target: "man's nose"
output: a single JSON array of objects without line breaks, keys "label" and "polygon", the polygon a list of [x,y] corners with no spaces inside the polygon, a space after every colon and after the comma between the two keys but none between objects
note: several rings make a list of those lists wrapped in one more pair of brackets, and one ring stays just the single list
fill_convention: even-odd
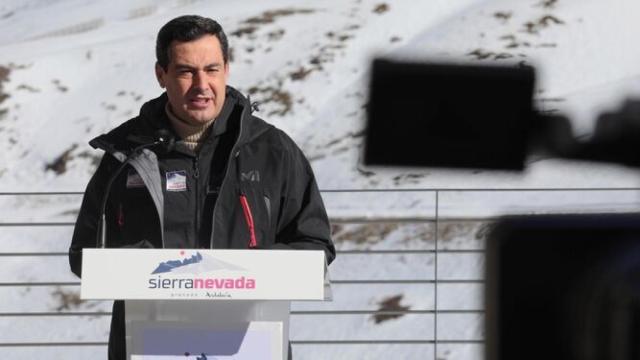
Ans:
[{"label": "man's nose", "polygon": [[193,81],[193,87],[196,88],[201,89],[205,89],[207,88],[207,84],[205,72],[199,71],[195,74]]}]

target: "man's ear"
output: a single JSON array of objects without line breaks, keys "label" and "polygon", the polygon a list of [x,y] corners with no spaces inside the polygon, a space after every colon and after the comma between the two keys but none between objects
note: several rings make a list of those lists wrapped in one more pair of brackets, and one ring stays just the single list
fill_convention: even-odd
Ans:
[{"label": "man's ear", "polygon": [[165,83],[164,78],[166,74],[165,70],[156,62],[155,66],[155,70],[156,78],[161,88],[165,88]]},{"label": "man's ear", "polygon": [[227,61],[224,65],[224,69],[225,83],[228,79],[229,75],[229,64]]}]

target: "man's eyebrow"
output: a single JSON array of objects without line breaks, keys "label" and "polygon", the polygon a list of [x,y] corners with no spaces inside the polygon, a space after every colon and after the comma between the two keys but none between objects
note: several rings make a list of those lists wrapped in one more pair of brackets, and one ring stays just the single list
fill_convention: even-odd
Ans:
[{"label": "man's eyebrow", "polygon": [[175,63],[175,68],[181,70],[185,69],[189,70],[193,70],[197,68],[195,67],[187,64],[183,64],[177,63],[176,65]]},{"label": "man's eyebrow", "polygon": [[213,62],[215,63],[211,63],[205,66],[205,68],[209,68],[220,67],[224,66],[222,64],[218,62]]},{"label": "man's eyebrow", "polygon": [[[183,69],[190,70],[197,70],[198,68],[194,66],[186,64],[182,64],[178,63],[175,66],[175,68],[179,70],[185,70]],[[204,68],[208,69],[209,68],[222,67],[222,64],[217,62],[213,63],[211,63],[204,66]]]}]

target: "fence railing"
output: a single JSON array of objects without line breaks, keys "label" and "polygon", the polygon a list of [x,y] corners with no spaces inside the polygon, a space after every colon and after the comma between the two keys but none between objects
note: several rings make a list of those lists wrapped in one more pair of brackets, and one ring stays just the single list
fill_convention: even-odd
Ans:
[{"label": "fence railing", "polygon": [[[484,283],[484,241],[492,222],[501,215],[510,214],[634,212],[638,208],[640,188],[591,188],[587,189],[454,189],[324,190],[323,197],[331,219],[338,256],[330,268],[335,300],[330,303],[301,302],[292,304],[291,335],[294,354],[299,359],[401,358],[406,359],[481,359],[484,341],[483,287]],[[104,357],[109,327],[110,307],[108,302],[84,302],[79,299],[79,280],[69,272],[66,252],[81,199],[81,192],[0,192],[0,246],[0,358],[27,358],[46,352],[50,358],[75,358]]]}]

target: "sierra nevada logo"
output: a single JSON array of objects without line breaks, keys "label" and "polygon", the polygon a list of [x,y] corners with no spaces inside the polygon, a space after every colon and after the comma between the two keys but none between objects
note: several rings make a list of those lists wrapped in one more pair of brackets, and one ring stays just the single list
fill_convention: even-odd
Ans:
[{"label": "sierra nevada logo", "polygon": [[[236,271],[247,271],[240,267],[220,260],[210,255],[202,255],[199,251],[186,258],[184,250],[179,253],[184,258],[165,261],[160,263],[150,274],[158,276],[149,278],[148,283],[148,289],[255,289],[256,285],[256,280],[251,277],[240,276],[230,277],[208,277],[207,274],[212,272],[224,270],[235,272]],[[186,277],[183,275],[193,275]]]},{"label": "sierra nevada logo", "polygon": [[[206,260],[200,252],[197,252],[190,257],[174,260],[170,260],[160,263],[157,267],[151,274],[168,273],[168,272],[175,273],[180,273],[184,274],[188,273],[195,274],[219,270],[245,271],[247,270],[229,263],[217,259],[211,256],[207,256]],[[186,251],[180,251],[180,255],[184,256]]]},{"label": "sierra nevada logo", "polygon": [[160,263],[156,269],[151,274],[165,273],[170,272],[175,269],[181,267],[201,262],[203,258],[199,252],[191,257],[183,260],[171,260],[164,262]]}]

